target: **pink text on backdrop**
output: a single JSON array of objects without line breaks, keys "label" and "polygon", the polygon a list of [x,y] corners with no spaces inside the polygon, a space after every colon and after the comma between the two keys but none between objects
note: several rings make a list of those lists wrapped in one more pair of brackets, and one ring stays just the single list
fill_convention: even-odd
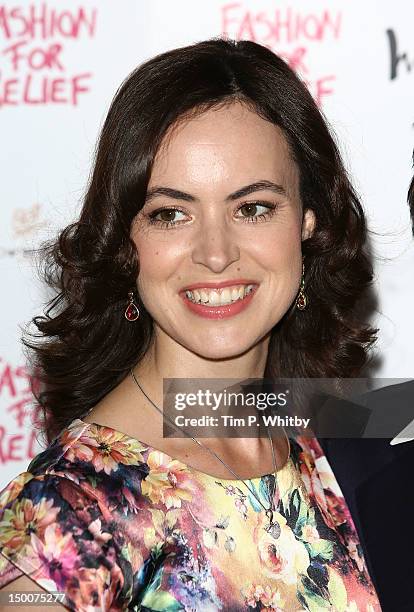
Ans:
[{"label": "pink text on backdrop", "polygon": [[90,37],[94,37],[96,26],[96,10],[89,11],[81,7],[72,10],[50,7],[45,2],[18,7],[13,7],[5,5],[0,5],[0,37],[7,39],[22,37],[29,37],[33,39],[48,39],[58,36],[66,38],[78,38],[84,34]]},{"label": "pink text on backdrop", "polygon": [[11,462],[30,461],[39,451],[36,432],[32,430],[27,434],[21,433],[17,434],[7,430],[7,429],[4,425],[0,425],[0,465],[4,465]]},{"label": "pink text on backdrop", "polygon": [[[31,427],[34,412],[33,407],[34,400],[31,387],[38,392],[38,381],[29,374],[25,366],[19,366],[15,367],[0,356],[0,396],[1,412],[4,416],[0,421],[0,464],[16,461],[32,460],[37,451],[37,438],[38,432]],[[7,426],[6,421],[10,421],[10,415],[13,420],[13,426]]]},{"label": "pink text on backdrop", "polygon": [[257,12],[252,10],[246,10],[245,5],[239,1],[222,5],[222,29],[224,34],[231,35],[238,39],[247,39],[264,44],[288,44],[308,41],[321,41],[329,37],[339,39],[341,27],[341,13],[332,13],[326,9],[319,13],[311,12],[304,13],[296,11],[289,7],[266,12],[266,11]]},{"label": "pink text on backdrop", "polygon": [[71,44],[71,48],[83,39],[92,39],[96,33],[97,10],[84,8],[60,9],[49,7],[46,2],[39,5],[8,8],[0,4],[0,35],[8,42],[0,51],[0,107],[24,104],[33,105],[60,104],[78,105],[80,96],[90,91],[90,82],[93,75],[88,71],[68,75],[65,64],[65,45]]},{"label": "pink text on backdrop", "polygon": [[289,64],[291,68],[298,72],[308,87],[317,103],[321,105],[325,97],[331,95],[334,91],[333,85],[336,78],[334,73],[315,76],[310,73],[308,58],[308,46],[322,43],[326,40],[336,41],[340,37],[342,22],[342,14],[338,12],[332,12],[327,9],[318,12],[304,9],[300,11],[289,7],[283,9],[265,10],[260,11],[249,9],[241,2],[232,2],[223,5],[221,9],[222,25],[222,34],[238,40],[247,39],[267,47],[278,54]]}]

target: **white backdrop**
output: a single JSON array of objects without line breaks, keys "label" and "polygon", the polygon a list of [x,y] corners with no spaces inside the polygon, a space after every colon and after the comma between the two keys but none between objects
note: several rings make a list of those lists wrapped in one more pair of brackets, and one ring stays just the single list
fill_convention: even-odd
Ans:
[{"label": "white backdrop", "polygon": [[41,311],[48,295],[36,278],[36,270],[27,251],[74,219],[80,208],[97,136],[115,89],[135,66],[159,52],[221,34],[254,40],[281,54],[303,76],[334,130],[350,172],[361,197],[368,217],[375,255],[376,289],[380,306],[374,322],[381,330],[377,350],[381,363],[375,376],[413,378],[413,325],[411,316],[412,284],[414,277],[414,252],[406,196],[411,176],[411,159],[414,140],[414,45],[412,35],[414,7],[403,0],[346,0],[245,0],[225,2],[221,0],[130,0],[36,1],[11,0],[0,4],[0,123],[1,187],[0,264],[2,291],[0,304],[1,326],[0,349],[0,488],[25,468],[33,455],[40,449],[29,426],[30,393],[20,341],[21,326]]}]

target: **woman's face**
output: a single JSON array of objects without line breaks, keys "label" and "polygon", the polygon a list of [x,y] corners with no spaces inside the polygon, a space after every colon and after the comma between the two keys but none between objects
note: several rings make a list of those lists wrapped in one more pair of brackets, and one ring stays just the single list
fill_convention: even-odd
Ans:
[{"label": "woman's face", "polygon": [[[238,102],[224,108],[210,110],[175,127],[164,140],[155,159],[147,193],[147,201],[133,223],[132,236],[139,254],[140,270],[137,285],[141,299],[154,320],[156,339],[173,341],[202,357],[214,359],[236,357],[268,337],[268,333],[280,320],[295,300],[299,287],[302,268],[301,241],[311,235],[314,223],[313,211],[303,213],[299,192],[299,174],[281,130]],[[230,286],[214,290],[214,286],[224,282]],[[224,303],[236,298],[234,306]]]}]

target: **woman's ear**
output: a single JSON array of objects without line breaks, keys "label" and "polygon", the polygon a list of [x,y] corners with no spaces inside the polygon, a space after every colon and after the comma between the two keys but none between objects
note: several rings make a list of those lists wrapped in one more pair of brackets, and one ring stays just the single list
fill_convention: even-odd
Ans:
[{"label": "woman's ear", "polygon": [[316,222],[315,212],[311,209],[307,209],[303,217],[302,228],[302,240],[305,240],[311,237],[315,228]]}]

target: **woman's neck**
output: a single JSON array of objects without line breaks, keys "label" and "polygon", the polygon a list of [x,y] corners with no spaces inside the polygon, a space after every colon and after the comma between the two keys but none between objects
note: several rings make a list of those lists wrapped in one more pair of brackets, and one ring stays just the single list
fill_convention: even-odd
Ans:
[{"label": "woman's neck", "polygon": [[[136,382],[130,374],[98,403],[85,420],[110,426],[173,455],[175,450],[194,452],[195,442],[187,438],[165,439],[163,433],[164,420],[163,415],[165,404],[166,379],[177,379],[169,383],[169,392],[195,393],[201,388],[207,388],[217,393],[225,389],[237,394],[241,390],[240,383],[250,379],[259,380],[263,378],[267,355],[267,340],[261,341],[244,354],[224,359],[207,359],[196,355],[167,337],[160,342],[154,342],[144,357],[132,369]],[[255,445],[260,449],[267,442],[261,439],[229,440],[220,437],[216,439],[206,438],[212,447],[221,452],[227,447],[246,445],[252,452]],[[207,384],[206,379],[211,379]]]}]

